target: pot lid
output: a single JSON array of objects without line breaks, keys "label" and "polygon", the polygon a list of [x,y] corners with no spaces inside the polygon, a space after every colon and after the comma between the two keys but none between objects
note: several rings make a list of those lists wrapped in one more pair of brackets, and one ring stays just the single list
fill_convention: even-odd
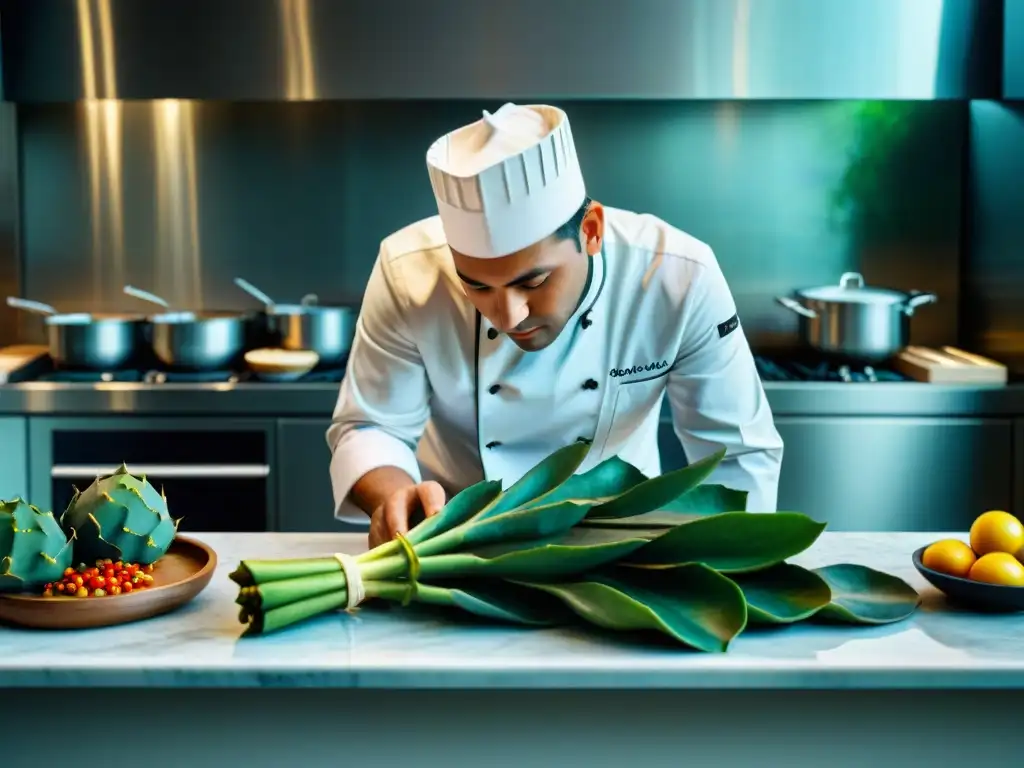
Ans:
[{"label": "pot lid", "polygon": [[800,290],[799,295],[806,299],[833,302],[869,304],[893,304],[905,301],[907,297],[906,292],[883,288],[869,287],[864,284],[864,279],[859,273],[847,272],[842,275],[838,285],[823,286]]}]

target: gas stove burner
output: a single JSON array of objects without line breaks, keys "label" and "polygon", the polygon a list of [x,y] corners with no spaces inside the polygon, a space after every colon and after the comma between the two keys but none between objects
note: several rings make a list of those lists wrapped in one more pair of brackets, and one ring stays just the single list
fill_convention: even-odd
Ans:
[{"label": "gas stove burner", "polygon": [[755,361],[762,381],[781,382],[789,381],[796,382],[878,383],[883,382],[902,382],[910,380],[898,372],[887,368],[851,363],[839,363],[822,360],[801,360],[774,358],[755,356]]},{"label": "gas stove burner", "polygon": [[873,367],[869,365],[864,366],[859,373],[849,366],[845,364],[838,367],[838,374],[844,382],[851,382],[855,380],[854,376],[861,375],[864,380],[873,382],[878,381],[877,376]]},{"label": "gas stove burner", "polygon": [[299,376],[275,377],[259,376],[248,370],[237,371],[231,370],[200,371],[168,370],[157,367],[141,366],[137,369],[108,371],[88,370],[55,367],[48,355],[41,364],[16,380],[27,382],[94,384],[115,383],[140,383],[148,385],[179,384],[300,383],[340,383],[344,377],[347,365],[347,358]]},{"label": "gas stove burner", "polygon": [[334,367],[317,370],[315,369],[302,377],[298,381],[304,383],[340,383],[344,377],[345,371],[345,366],[340,367]]},{"label": "gas stove burner", "polygon": [[231,371],[173,371],[153,370],[146,373],[143,379],[148,384],[179,383],[227,383],[234,384],[246,380],[250,374]]},{"label": "gas stove burner", "polygon": [[142,381],[142,374],[137,371],[99,371],[56,369],[40,375],[32,380],[41,382],[60,383],[135,383]]}]

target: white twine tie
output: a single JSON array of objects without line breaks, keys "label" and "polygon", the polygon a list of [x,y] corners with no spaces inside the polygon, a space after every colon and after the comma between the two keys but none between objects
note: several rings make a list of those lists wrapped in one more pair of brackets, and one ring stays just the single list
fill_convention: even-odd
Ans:
[{"label": "white twine tie", "polygon": [[358,564],[353,556],[342,553],[333,553],[334,558],[339,562],[346,577],[347,587],[347,603],[346,610],[350,610],[360,604],[366,597],[365,588]]}]

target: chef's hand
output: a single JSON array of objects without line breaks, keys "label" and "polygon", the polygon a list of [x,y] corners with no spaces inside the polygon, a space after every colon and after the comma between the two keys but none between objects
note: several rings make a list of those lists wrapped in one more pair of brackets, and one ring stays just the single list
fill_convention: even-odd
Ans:
[{"label": "chef's hand", "polygon": [[373,548],[394,538],[399,534],[406,534],[410,526],[410,519],[421,514],[427,517],[434,515],[443,507],[446,501],[444,490],[437,482],[427,481],[422,483],[403,487],[391,493],[372,513],[369,534],[369,548]]}]

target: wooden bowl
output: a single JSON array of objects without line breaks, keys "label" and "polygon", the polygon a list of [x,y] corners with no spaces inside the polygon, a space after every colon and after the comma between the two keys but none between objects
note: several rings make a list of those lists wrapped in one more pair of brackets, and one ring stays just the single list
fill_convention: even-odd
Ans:
[{"label": "wooden bowl", "polygon": [[991,584],[949,575],[926,567],[923,563],[923,553],[927,547],[922,547],[913,553],[912,559],[915,567],[922,576],[945,595],[951,602],[960,604],[967,608],[983,611],[1001,611],[1005,612],[1024,611],[1024,587]]},{"label": "wooden bowl", "polygon": [[156,562],[152,575],[154,580],[152,586],[125,594],[83,598],[65,597],[47,597],[29,594],[0,594],[0,622],[41,629],[89,629],[127,623],[149,618],[175,610],[195,598],[210,583],[217,564],[216,553],[202,542],[179,536],[173,541],[165,555]]},{"label": "wooden bowl", "polygon": [[249,368],[260,378],[272,381],[290,381],[300,378],[310,372],[319,362],[319,356],[315,351],[299,350],[290,350],[274,348],[260,348],[245,353],[245,361]]}]

